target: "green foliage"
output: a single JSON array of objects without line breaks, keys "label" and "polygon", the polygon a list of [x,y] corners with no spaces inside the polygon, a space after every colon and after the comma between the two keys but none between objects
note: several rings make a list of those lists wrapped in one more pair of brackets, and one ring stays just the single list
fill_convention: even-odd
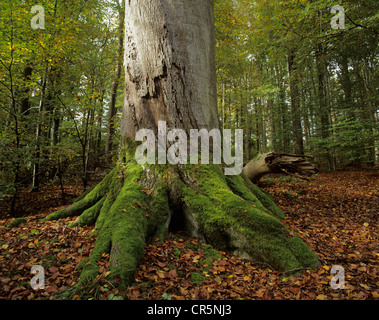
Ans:
[{"label": "green foliage", "polygon": [[22,224],[27,222],[28,221],[24,218],[15,218],[17,219],[13,219],[7,226],[8,229],[10,229],[18,226]]},{"label": "green foliage", "polygon": [[[37,3],[44,8],[45,18],[45,29],[33,29],[29,23],[36,14],[31,12],[31,7],[37,4],[33,1],[17,1],[4,0],[0,4],[0,179],[7,182],[1,185],[0,199],[10,192],[15,192],[31,183],[34,168],[39,181],[46,183],[59,173],[79,174],[84,182],[87,178],[89,168],[88,159],[103,148],[105,128],[106,102],[111,89],[113,71],[117,63],[117,43],[118,39],[117,16],[120,11],[121,1],[112,2],[99,0],[64,1],[46,0]],[[122,104],[122,93],[117,101],[117,107]]]},{"label": "green foliage", "polygon": [[285,1],[263,0],[256,1],[246,0],[228,1],[218,0],[216,4],[216,56],[218,83],[218,98],[221,122],[225,128],[244,128],[245,161],[260,153],[271,151],[293,152],[294,140],[293,118],[295,110],[291,110],[290,81],[288,58],[292,54],[295,58],[296,68],[290,75],[298,81],[298,98],[302,133],[305,151],[316,156],[315,160],[325,169],[332,169],[346,165],[350,161],[372,163],[378,160],[378,89],[379,78],[377,69],[378,49],[378,35],[379,26],[377,17],[378,5],[376,1],[371,1],[361,4],[355,1],[345,1],[342,5],[345,10],[345,29],[332,29],[331,22],[333,15],[330,9],[338,3],[331,1]]},{"label": "green foliage", "polygon": [[[291,236],[289,231],[276,216],[280,214],[280,209],[272,210],[275,205],[272,200],[270,201],[268,196],[258,192],[258,188],[249,190],[250,184],[244,182],[241,176],[237,184],[229,183],[217,166],[211,165],[203,165],[190,168],[196,177],[199,190],[180,184],[185,205],[201,226],[203,235],[219,250],[231,250],[238,247],[236,254],[259,262],[268,264],[278,270],[290,270],[305,266],[314,268],[318,262],[317,258],[303,242],[296,236]],[[242,185],[246,186],[235,191],[235,185]],[[262,202],[257,199],[262,198]]]}]

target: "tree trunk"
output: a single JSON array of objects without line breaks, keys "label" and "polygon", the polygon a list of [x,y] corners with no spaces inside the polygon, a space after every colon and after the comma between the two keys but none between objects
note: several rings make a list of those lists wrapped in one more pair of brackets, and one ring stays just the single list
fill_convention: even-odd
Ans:
[{"label": "tree trunk", "polygon": [[247,163],[243,170],[243,172],[249,180],[256,184],[265,174],[275,173],[295,176],[299,178],[304,179],[317,173],[318,171],[316,166],[308,161],[307,158],[313,158],[310,156],[272,152],[259,155],[254,159]]},{"label": "tree trunk", "polygon": [[109,106],[108,120],[107,135],[105,147],[105,153],[108,154],[113,148],[113,142],[115,130],[115,117],[117,113],[116,105],[117,93],[121,76],[123,63],[124,41],[124,27],[125,21],[124,4],[124,0],[123,0],[120,8],[119,9],[119,15],[118,38],[117,61],[116,68],[111,90]]},{"label": "tree trunk", "polygon": [[208,0],[162,0],[158,1],[132,0],[126,2],[126,48],[125,52],[126,90],[121,133],[123,146],[116,168],[100,183],[82,199],[70,206],[49,216],[44,220],[53,220],[68,216],[79,216],[73,225],[96,224],[97,241],[89,258],[79,266],[83,268],[77,288],[94,279],[98,273],[97,261],[104,252],[110,252],[110,277],[126,287],[132,280],[137,266],[143,256],[145,242],[157,238],[163,239],[167,235],[171,224],[180,220],[190,235],[199,237],[221,250],[227,250],[270,266],[275,269],[284,271],[317,266],[318,260],[314,253],[296,236],[292,236],[290,232],[281,222],[285,215],[274,203],[271,197],[254,185],[244,176],[225,176],[218,164],[198,165],[138,164],[135,158],[137,143],[133,141],[138,129],[153,129],[157,137],[158,121],[167,121],[167,127],[187,130],[205,128],[209,130],[219,128],[217,107],[214,43],[213,2]]},{"label": "tree trunk", "polygon": [[288,65],[290,80],[290,92],[291,102],[292,124],[293,131],[294,149],[294,153],[299,154],[304,154],[303,137],[301,119],[301,111],[299,97],[300,94],[298,82],[299,82],[299,77],[298,73],[295,53],[291,52],[288,58]]},{"label": "tree trunk", "polygon": [[31,65],[28,65],[24,68],[23,73],[23,82],[21,90],[21,103],[19,107],[19,113],[23,116],[25,116],[29,114],[30,108],[30,84],[29,82],[31,79],[33,68]]},{"label": "tree trunk", "polygon": [[148,129],[157,130],[158,121],[167,121],[167,130],[175,128],[184,130],[205,128],[210,130],[215,128],[219,128],[215,64],[215,48],[214,27],[213,6],[213,1],[178,1],[172,0],[151,2],[140,0],[136,0],[126,4],[125,46],[126,86],[125,99],[121,129],[122,141],[126,136],[134,140],[136,132],[140,129]]},{"label": "tree trunk", "polygon": [[33,171],[31,192],[39,192],[40,170],[41,144],[42,128],[42,113],[45,107],[46,101],[47,82],[49,70],[48,66],[46,66],[42,82],[41,90],[41,94],[40,98],[38,111],[40,119],[38,121],[36,128],[35,138],[36,142],[34,158],[33,165]]},{"label": "tree trunk", "polygon": [[327,70],[325,52],[324,46],[320,43],[317,48],[316,57],[316,62],[318,78],[318,97],[320,117],[320,135],[323,142],[324,148],[324,156],[326,160],[326,167],[327,171],[331,171],[333,168],[333,161],[329,147],[327,141],[329,137],[330,122],[329,119],[330,109],[328,105],[327,99],[326,88],[326,82],[325,84]]}]

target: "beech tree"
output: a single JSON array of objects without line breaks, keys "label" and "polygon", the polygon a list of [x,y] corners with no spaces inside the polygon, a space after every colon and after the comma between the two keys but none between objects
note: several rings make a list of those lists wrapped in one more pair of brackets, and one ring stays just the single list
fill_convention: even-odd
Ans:
[{"label": "beech tree", "polygon": [[72,226],[95,224],[97,237],[95,246],[89,258],[81,263],[82,272],[78,287],[94,279],[98,273],[97,260],[106,252],[110,253],[110,277],[120,281],[120,285],[128,285],[133,278],[137,266],[143,256],[145,242],[158,238],[162,239],[179,225],[184,227],[191,236],[199,237],[218,249],[234,252],[239,255],[268,265],[277,270],[288,271],[316,267],[319,263],[316,256],[297,235],[293,235],[281,221],[285,216],[266,192],[260,189],[243,174],[226,176],[222,170],[225,164],[138,164],[134,155],[138,144],[135,140],[137,132],[142,129],[150,129],[159,137],[158,122],[165,121],[168,129],[182,129],[189,135],[190,129],[219,129],[216,88],[214,18],[214,2],[209,0],[157,0],[153,1],[129,0],[125,4],[125,97],[121,127],[122,146],[116,167],[94,188],[70,206],[52,214],[44,220],[52,220],[70,216],[79,216]]}]

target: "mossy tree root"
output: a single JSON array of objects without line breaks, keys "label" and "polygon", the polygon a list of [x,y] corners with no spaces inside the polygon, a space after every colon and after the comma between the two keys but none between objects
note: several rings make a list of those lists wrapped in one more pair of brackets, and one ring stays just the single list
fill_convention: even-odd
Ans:
[{"label": "mossy tree root", "polygon": [[145,242],[155,238],[165,239],[171,223],[180,220],[190,234],[201,238],[220,250],[231,251],[242,256],[268,265],[277,270],[284,271],[316,267],[319,263],[315,254],[295,235],[287,229],[281,221],[285,214],[276,206],[270,195],[253,184],[244,176],[224,176],[220,167],[216,165],[159,166],[142,167],[136,163],[132,150],[125,150],[118,165],[108,176],[83,199],[70,207],[59,211],[45,219],[50,220],[73,214],[83,213],[72,225],[96,224],[97,239],[91,255],[79,265],[82,271],[77,287],[85,286],[97,276],[99,271],[97,262],[104,253],[110,253],[110,278],[119,281],[119,286],[124,287],[130,284],[138,264],[143,257]]},{"label": "mossy tree root", "polygon": [[284,217],[284,213],[276,206],[270,195],[261,190],[247,179],[241,176],[235,176],[225,177],[217,166],[202,166],[194,170],[197,183],[195,188],[190,184],[182,184],[182,194],[186,214],[192,217],[187,220],[197,221],[198,228],[197,233],[203,236],[207,242],[225,251],[231,251],[243,257],[268,265],[276,270],[286,271],[304,268],[313,268],[319,265],[317,256],[311,251],[299,237],[290,232],[281,221]]},{"label": "mossy tree root", "polygon": [[116,173],[116,169],[113,169],[104,179],[83,198],[80,196],[81,199],[76,201],[71,205],[67,207],[57,211],[49,215],[45,218],[41,220],[42,222],[47,221],[51,221],[81,215],[84,211],[89,209],[97,204],[107,193],[110,185]]}]

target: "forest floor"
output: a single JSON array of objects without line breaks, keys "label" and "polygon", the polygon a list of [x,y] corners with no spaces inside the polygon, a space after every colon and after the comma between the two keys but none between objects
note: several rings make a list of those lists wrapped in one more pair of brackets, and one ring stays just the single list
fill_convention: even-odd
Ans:
[{"label": "forest floor", "polygon": [[[123,297],[130,299],[211,299],[243,299],[352,300],[379,299],[379,239],[378,228],[379,206],[379,171],[348,171],[319,174],[309,182],[286,177],[265,177],[260,185],[272,194],[276,202],[287,215],[284,222],[295,234],[299,235],[319,257],[322,266],[315,270],[299,270],[297,277],[277,272],[229,253],[217,251],[197,239],[189,238],[182,234],[171,234],[164,243],[157,242],[146,245],[145,257],[137,271],[134,284],[125,291],[120,291],[108,279],[109,255],[105,253],[99,262],[100,272],[94,285],[88,288],[85,294],[74,296],[74,299],[119,299]],[[37,223],[41,218],[62,207],[60,188],[50,186],[37,193],[22,192],[19,200],[27,214],[25,223],[11,229],[6,228],[12,219],[0,217],[0,299],[16,300],[57,299],[59,291],[75,284],[80,273],[76,268],[78,262],[90,254],[95,242],[95,236],[90,236],[93,227],[75,228],[66,227],[74,218],[51,222]],[[45,289],[36,291],[31,288],[31,268],[35,265],[42,265],[45,270]],[[336,264],[344,269],[344,289],[331,288],[332,269]],[[66,186],[67,201],[72,201],[80,192],[80,186]],[[3,217],[8,208],[3,205],[0,209]]]}]

